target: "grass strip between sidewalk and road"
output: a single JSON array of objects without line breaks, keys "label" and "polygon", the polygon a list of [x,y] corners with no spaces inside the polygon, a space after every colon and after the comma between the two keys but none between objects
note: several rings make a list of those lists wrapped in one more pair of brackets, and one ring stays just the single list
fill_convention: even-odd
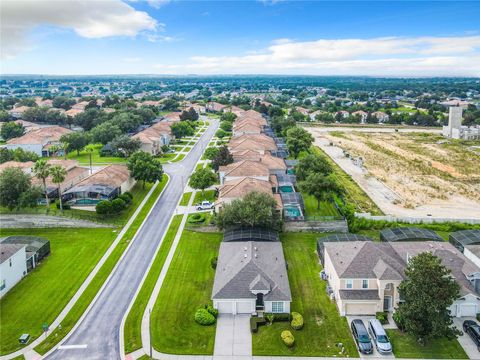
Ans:
[{"label": "grass strip between sidewalk and road", "polygon": [[72,308],[65,318],[61,323],[61,328],[52,329],[50,335],[41,343],[34,348],[39,354],[43,355],[51,349],[63,339],[72,329],[93,300],[104,283],[142,224],[146,217],[165,187],[168,182],[168,176],[164,176],[162,180],[154,190],[151,196],[147,201],[141,210],[138,215],[108,258],[91,282]]},{"label": "grass strip between sidewalk and road", "polygon": [[192,192],[187,192],[183,194],[179,204],[181,206],[187,206],[189,202],[192,195]]},{"label": "grass strip between sidewalk and road", "polygon": [[141,332],[142,318],[149,300],[151,294],[154,288],[158,278],[161,272],[170,249],[181,223],[183,215],[177,215],[173,217],[169,227],[163,239],[159,250],[140,290],[136,297],[135,301],[127,316],[124,327],[124,349],[126,354],[130,353],[141,348],[142,346]]}]

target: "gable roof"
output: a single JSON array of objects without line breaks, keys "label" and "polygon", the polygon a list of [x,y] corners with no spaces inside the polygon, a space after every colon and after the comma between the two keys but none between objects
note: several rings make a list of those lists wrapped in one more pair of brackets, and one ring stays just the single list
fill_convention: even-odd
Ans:
[{"label": "gable roof", "polygon": [[286,268],[286,263],[284,258],[282,246],[280,242],[261,242],[248,241],[244,242],[221,242],[212,294],[212,299],[254,299],[257,297],[250,291],[255,290],[271,290],[264,296],[264,300],[271,301],[291,301],[291,295]]},{"label": "gable roof", "polygon": [[244,178],[228,181],[225,182],[219,189],[219,201],[223,198],[240,198],[244,196],[253,191],[263,192],[265,193],[272,194],[272,186],[270,182],[265,180],[261,180],[250,177],[244,177]]},{"label": "gable roof", "polygon": [[126,181],[131,177],[129,171],[125,165],[117,164],[112,164],[93,174],[83,180],[77,184],[77,186],[90,185],[106,185],[110,186],[119,187]]}]

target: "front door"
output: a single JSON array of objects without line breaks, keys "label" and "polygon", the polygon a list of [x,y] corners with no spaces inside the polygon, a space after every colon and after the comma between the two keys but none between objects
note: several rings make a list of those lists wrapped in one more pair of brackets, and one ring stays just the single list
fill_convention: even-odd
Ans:
[{"label": "front door", "polygon": [[259,293],[257,294],[256,303],[256,310],[264,310],[264,306],[263,293]]},{"label": "front door", "polygon": [[390,296],[384,296],[384,311],[390,311],[392,306],[392,297]]}]

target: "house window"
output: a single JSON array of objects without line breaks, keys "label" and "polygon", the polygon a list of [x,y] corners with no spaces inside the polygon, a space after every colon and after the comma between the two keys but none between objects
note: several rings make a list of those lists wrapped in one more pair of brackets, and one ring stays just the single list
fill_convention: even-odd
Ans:
[{"label": "house window", "polygon": [[349,279],[347,280],[346,281],[346,288],[348,289],[352,289],[353,287],[353,280]]},{"label": "house window", "polygon": [[369,285],[368,287],[368,281],[367,279],[363,279],[362,282],[362,289],[368,289]]},{"label": "house window", "polygon": [[390,283],[386,284],[385,289],[385,290],[390,291],[392,289],[392,285],[393,284]]},{"label": "house window", "polygon": [[0,291],[4,289],[6,286],[6,282],[4,279],[0,284]]},{"label": "house window", "polygon": [[284,303],[282,302],[281,302],[276,301],[272,302],[272,312],[275,313],[280,313],[284,312]]},{"label": "house window", "polygon": [[12,261],[13,260],[9,259],[9,266],[12,267]]}]

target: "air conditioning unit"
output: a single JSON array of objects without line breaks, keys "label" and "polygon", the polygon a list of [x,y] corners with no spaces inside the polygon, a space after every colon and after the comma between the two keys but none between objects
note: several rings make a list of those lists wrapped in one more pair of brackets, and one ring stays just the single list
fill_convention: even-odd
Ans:
[{"label": "air conditioning unit", "polygon": [[330,300],[335,301],[335,295],[333,292],[329,294]]}]

